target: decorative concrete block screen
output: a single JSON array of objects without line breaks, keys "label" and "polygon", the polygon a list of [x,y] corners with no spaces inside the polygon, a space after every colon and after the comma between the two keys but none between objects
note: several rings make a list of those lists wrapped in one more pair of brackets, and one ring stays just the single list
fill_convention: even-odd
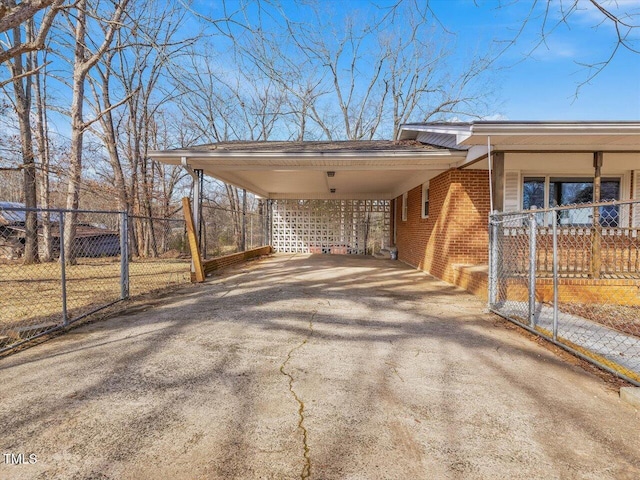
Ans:
[{"label": "decorative concrete block screen", "polygon": [[273,233],[272,242],[275,252],[295,253],[371,254],[389,245],[390,219],[390,200],[275,200],[273,204]]}]

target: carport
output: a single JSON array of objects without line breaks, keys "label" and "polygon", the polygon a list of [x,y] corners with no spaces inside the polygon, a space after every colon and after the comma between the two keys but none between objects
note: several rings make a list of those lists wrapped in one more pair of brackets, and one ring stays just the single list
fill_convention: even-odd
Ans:
[{"label": "carport", "polygon": [[[226,142],[183,149],[149,153],[152,158],[172,165],[181,165],[190,172],[199,187],[203,175],[210,176],[257,195],[266,202],[270,221],[269,240],[275,251],[286,253],[326,253],[359,254],[374,253],[366,245],[372,222],[377,223],[382,249],[394,243],[393,214],[392,201],[412,188],[424,183],[446,170],[463,165],[467,160],[467,151],[463,149],[426,144],[411,140],[394,141],[282,142]],[[200,193],[196,187],[193,200],[197,229]]]}]

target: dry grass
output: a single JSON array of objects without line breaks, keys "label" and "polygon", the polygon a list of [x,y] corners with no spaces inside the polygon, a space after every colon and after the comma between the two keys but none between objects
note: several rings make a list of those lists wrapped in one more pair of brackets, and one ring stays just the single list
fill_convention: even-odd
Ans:
[{"label": "dry grass", "polygon": [[[58,262],[29,265],[23,265],[19,263],[5,262],[0,265],[0,335],[2,335],[2,326],[13,326],[43,324],[60,321],[62,308],[61,266]],[[86,259],[82,258],[77,265],[66,267],[67,307],[71,318],[79,316],[100,306],[118,300],[120,296],[120,263],[118,259]],[[130,274],[130,295],[135,296],[166,287],[171,284],[184,283],[189,282],[189,262],[183,259],[150,259],[131,262],[129,266]]]}]

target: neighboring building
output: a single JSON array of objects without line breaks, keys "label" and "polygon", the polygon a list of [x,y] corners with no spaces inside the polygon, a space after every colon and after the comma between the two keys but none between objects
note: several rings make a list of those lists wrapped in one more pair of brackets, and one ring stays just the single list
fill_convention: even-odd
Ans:
[{"label": "neighboring building", "polygon": [[[24,252],[25,238],[25,205],[20,203],[0,202],[0,258],[15,259],[21,258]],[[104,227],[87,224],[79,224],[76,228],[76,233],[73,247],[77,257],[99,257],[116,256],[120,254],[120,237],[117,231],[109,230]],[[53,252],[54,256],[58,256],[60,251],[60,236],[58,218],[57,214],[52,214],[51,219],[51,232]],[[43,235],[41,221],[39,217],[38,236],[41,241]]]},{"label": "neighboring building", "polygon": [[[381,245],[396,244],[400,260],[450,282],[478,292],[485,288],[483,268],[488,263],[488,217],[490,209],[508,211],[590,201],[593,196],[593,177],[599,174],[602,184],[601,200],[640,198],[640,122],[505,122],[480,121],[468,123],[428,123],[403,125],[396,141],[308,142],[229,142],[171,151],[151,152],[150,157],[165,162],[184,166],[197,174],[207,174],[272,201],[272,242],[276,250],[293,252],[368,253],[365,239],[372,216],[379,219],[386,239]],[[611,227],[640,227],[640,208],[620,210],[614,208],[603,216]],[[490,188],[489,157],[492,164]]]}]

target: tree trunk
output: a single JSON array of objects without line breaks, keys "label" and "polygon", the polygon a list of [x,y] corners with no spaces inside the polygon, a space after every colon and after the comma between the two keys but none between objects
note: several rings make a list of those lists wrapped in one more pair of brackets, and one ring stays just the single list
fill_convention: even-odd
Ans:
[{"label": "tree trunk", "polygon": [[[22,155],[24,171],[24,196],[26,209],[36,209],[37,203],[35,165],[33,149],[33,142],[30,117],[31,109],[31,75],[21,78],[21,75],[25,73],[22,55],[17,55],[11,65],[11,73],[14,78],[13,82],[15,97],[16,110],[19,122]],[[37,212],[27,210],[25,214],[25,247],[23,259],[25,264],[30,264],[38,262],[37,238]],[[13,28],[13,40],[15,45],[22,44],[21,27]],[[26,69],[29,69],[29,61]]]},{"label": "tree trunk", "polygon": [[75,240],[77,222],[82,168],[83,140],[84,131],[88,125],[84,120],[83,113],[85,82],[88,72],[99,60],[105,53],[111,44],[115,32],[120,26],[120,19],[129,0],[121,0],[115,4],[115,10],[110,20],[108,21],[103,41],[93,54],[87,50],[87,0],[78,0],[76,4],[74,67],[72,85],[71,126],[71,135],[69,163],[69,180],[67,192],[67,209],[71,210],[66,219],[65,226],[65,258],[68,264],[76,264],[76,257],[73,247]]},{"label": "tree trunk", "polygon": [[[48,135],[48,121],[46,113],[47,108],[46,93],[46,70],[44,78],[40,75],[38,68],[38,52],[32,52],[32,64],[36,71],[34,75],[34,89],[36,112],[36,132],[38,148],[40,160],[39,193],[40,206],[46,210],[41,213],[42,231],[42,242],[39,254],[42,261],[51,261],[53,257],[53,248],[51,222],[50,212],[46,211],[50,206],[50,180],[49,176],[50,154]],[[45,55],[43,63],[46,63],[46,51]]]},{"label": "tree trunk", "polygon": [[[78,18],[76,54],[77,63],[74,67],[73,84],[73,97],[71,109],[71,122],[72,130],[71,135],[69,163],[69,171],[66,208],[70,211],[65,220],[65,232],[64,245],[66,262],[71,265],[76,264],[76,257],[73,247],[75,240],[78,213],[82,163],[84,124],[83,119],[84,85],[86,74],[82,71],[79,59],[83,58],[84,44],[84,13],[79,13]],[[79,8],[79,12],[84,12],[84,5]]]}]

